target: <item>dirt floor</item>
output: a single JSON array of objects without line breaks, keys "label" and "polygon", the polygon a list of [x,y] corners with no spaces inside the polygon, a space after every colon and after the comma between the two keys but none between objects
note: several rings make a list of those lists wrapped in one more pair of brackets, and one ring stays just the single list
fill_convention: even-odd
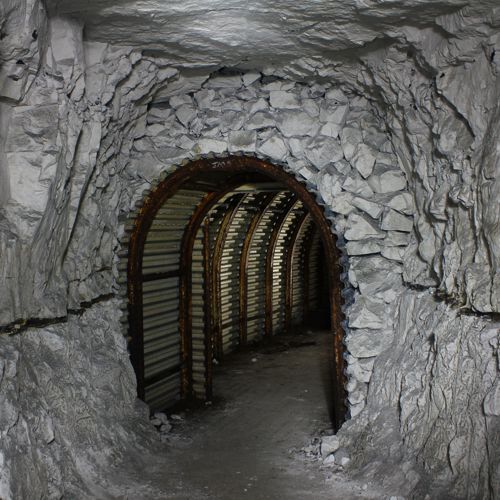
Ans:
[{"label": "dirt floor", "polygon": [[164,476],[166,491],[164,498],[183,500],[211,499],[226,500],[248,499],[253,500],[308,500],[365,498],[380,499],[386,496],[375,492],[373,485],[348,481],[342,472],[335,472],[306,456],[301,449],[310,444],[313,437],[331,428],[329,408],[331,338],[325,331],[291,337],[279,337],[274,343],[231,355],[214,373],[214,402],[197,410],[186,410],[171,418],[174,426],[168,437],[168,465],[159,463],[157,473]]}]

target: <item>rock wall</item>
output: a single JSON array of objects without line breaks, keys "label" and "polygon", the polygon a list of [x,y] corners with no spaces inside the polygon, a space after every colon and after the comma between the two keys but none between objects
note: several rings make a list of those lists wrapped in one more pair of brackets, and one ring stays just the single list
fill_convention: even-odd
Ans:
[{"label": "rock wall", "polygon": [[[352,453],[355,470],[394,481],[401,490],[420,499],[430,484],[459,498],[494,498],[498,487],[499,366],[498,361],[499,326],[491,312],[499,312],[498,285],[500,222],[498,159],[498,98],[496,17],[486,23],[467,10],[439,18],[443,31],[409,28],[397,36],[365,48],[358,58],[333,62],[326,58],[299,60],[287,67],[253,71],[180,71],[167,60],[127,48],[84,40],[81,21],[47,16],[40,2],[11,0],[0,5],[1,27],[10,33],[0,51],[0,277],[0,327],[12,335],[2,334],[0,382],[2,456],[0,478],[0,497],[25,497],[39,489],[47,497],[100,495],[105,489],[121,494],[92,464],[111,472],[113,458],[97,451],[103,444],[123,457],[138,446],[140,428],[148,447],[151,440],[134,407],[134,381],[121,336],[118,296],[123,292],[118,256],[125,222],[156,178],[199,154],[255,154],[281,164],[316,192],[343,251],[348,405],[352,419],[341,432]],[[19,392],[30,392],[29,407]],[[118,418],[118,427],[110,428],[110,418]],[[27,452],[20,455],[16,442]],[[81,423],[75,413],[86,415]]]},{"label": "rock wall", "polygon": [[[436,286],[441,293],[461,306],[481,312],[499,312],[499,267],[500,215],[497,200],[500,187],[498,179],[499,163],[497,148],[492,144],[497,143],[499,82],[496,56],[499,40],[496,35],[471,44],[471,39],[451,43],[445,39],[434,39],[432,50],[420,40],[397,47],[391,47],[376,56],[367,57],[361,74],[366,86],[383,97],[381,103],[402,165],[411,181],[418,214],[415,235],[405,263],[405,281],[424,286]],[[450,19],[443,22],[443,29],[452,30]]]},{"label": "rock wall", "polygon": [[135,470],[155,461],[153,457],[158,439],[153,428],[148,425],[149,409],[136,401],[135,376],[129,362],[125,340],[118,328],[120,313],[116,299],[104,301],[85,311],[69,314],[66,320],[42,327],[29,328],[13,336],[0,335],[0,403],[2,410],[0,414],[0,497],[6,499],[51,498],[123,498],[130,488],[140,497],[156,497],[145,485],[141,486],[132,481]]},{"label": "rock wall", "polygon": [[161,60],[154,62],[127,49],[117,49],[98,44],[83,45],[81,36],[83,27],[76,22],[55,18],[48,23],[48,42],[36,81],[18,103],[9,106],[10,119],[6,122],[2,176],[7,179],[9,196],[2,200],[0,248],[2,255],[0,267],[7,286],[0,298],[0,324],[4,325],[25,319],[64,317],[68,309],[78,309],[80,305],[113,292],[113,254],[118,246],[119,214],[130,209],[130,198],[127,192],[127,158],[132,139],[139,134],[148,103],[142,101],[152,90],[176,74],[178,70],[163,67]]},{"label": "rock wall", "polygon": [[202,154],[244,154],[257,155],[281,164],[317,194],[318,203],[323,204],[344,255],[345,313],[347,317],[348,377],[349,408],[351,416],[357,415],[364,407],[373,358],[389,346],[393,337],[393,323],[382,320],[393,316],[394,300],[402,290],[402,259],[413,228],[413,200],[384,126],[367,100],[342,91],[339,86],[315,83],[305,84],[254,73],[217,74],[200,81],[175,81],[151,99],[143,137],[135,141],[131,150],[131,169],[153,182],[167,165]]},{"label": "rock wall", "polygon": [[[365,478],[381,478],[393,488],[413,498],[424,498],[428,492],[431,498],[497,498],[500,490],[499,437],[500,411],[499,342],[499,323],[473,314],[462,314],[454,307],[436,298],[432,291],[418,291],[406,290],[397,298],[394,318],[395,336],[390,348],[381,353],[375,361],[369,387],[366,410],[358,418],[348,422],[340,432],[341,438],[352,454],[352,469]],[[404,442],[404,447],[394,444]]]}]

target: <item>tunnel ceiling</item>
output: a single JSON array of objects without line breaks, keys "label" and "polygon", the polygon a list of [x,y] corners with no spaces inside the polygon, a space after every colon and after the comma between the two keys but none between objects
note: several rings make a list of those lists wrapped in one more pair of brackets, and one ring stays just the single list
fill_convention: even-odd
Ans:
[{"label": "tunnel ceiling", "polygon": [[384,39],[393,40],[411,38],[411,27],[427,28],[446,36],[461,37],[456,28],[443,21],[440,17],[461,10],[460,18],[471,18],[466,22],[469,35],[476,18],[488,11],[497,3],[493,0],[485,0],[465,9],[463,0],[432,1],[428,0],[395,1],[365,0],[306,1],[297,3],[290,0],[273,1],[262,0],[249,3],[238,0],[219,0],[207,2],[178,0],[174,1],[145,0],[141,1],[97,0],[78,2],[71,0],[48,0],[47,5],[51,15],[69,15],[84,22],[86,39],[120,45],[133,46],[154,52],[187,67],[226,65],[260,69],[270,64],[281,64],[298,59],[317,56],[335,59],[353,59],[356,50]]}]

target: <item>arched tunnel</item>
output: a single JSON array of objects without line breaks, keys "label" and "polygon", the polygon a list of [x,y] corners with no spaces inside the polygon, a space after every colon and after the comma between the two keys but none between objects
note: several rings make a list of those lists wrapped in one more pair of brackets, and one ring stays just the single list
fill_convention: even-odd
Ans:
[{"label": "arched tunnel", "polygon": [[111,499],[240,500],[423,499],[500,500],[500,13],[499,0],[308,0],[304,1],[4,0],[0,2],[0,499]]},{"label": "arched tunnel", "polygon": [[345,418],[342,329],[340,322],[340,288],[338,255],[334,236],[320,206],[304,185],[278,167],[255,158],[238,156],[220,159],[214,158],[195,161],[165,178],[147,197],[131,228],[128,268],[129,314],[129,336],[131,357],[138,381],[138,394],[154,411],[169,409],[180,402],[209,401],[213,395],[213,365],[220,362],[231,353],[252,343],[268,340],[282,333],[290,334],[313,327],[330,329],[331,336],[333,392],[331,396],[333,423],[337,429]]}]

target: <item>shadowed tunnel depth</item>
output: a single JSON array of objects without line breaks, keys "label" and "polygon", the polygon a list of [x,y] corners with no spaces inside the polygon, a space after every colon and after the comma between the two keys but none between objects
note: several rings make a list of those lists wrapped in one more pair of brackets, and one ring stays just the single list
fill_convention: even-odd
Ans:
[{"label": "shadowed tunnel depth", "polygon": [[343,363],[338,252],[328,223],[314,197],[303,185],[279,167],[254,158],[230,157],[222,159],[196,160],[165,178],[148,196],[131,230],[128,267],[129,317],[131,359],[137,375],[139,396],[149,404],[152,410],[165,409],[181,401],[212,399],[212,376],[214,360],[220,362],[230,353],[252,342],[268,339],[280,333],[292,334],[304,325],[330,328],[332,332],[333,381],[331,399],[334,425],[338,428],[344,419]]}]

